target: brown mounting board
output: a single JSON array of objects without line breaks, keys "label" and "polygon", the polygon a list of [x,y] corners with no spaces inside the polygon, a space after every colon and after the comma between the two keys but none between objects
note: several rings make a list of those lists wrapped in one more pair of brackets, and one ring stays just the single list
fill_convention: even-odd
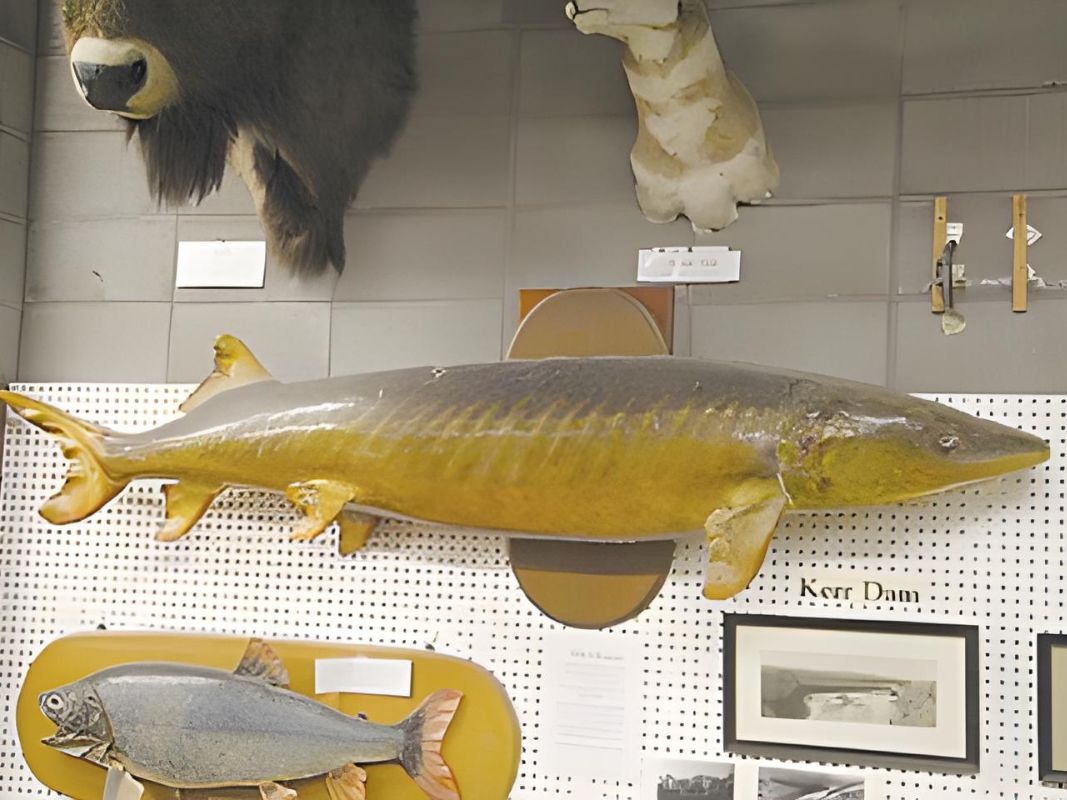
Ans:
[{"label": "brown mounting board", "polygon": [[[516,538],[509,540],[510,565],[524,593],[546,616],[575,628],[598,629],[620,624],[640,614],[657,596],[672,568],[675,548],[674,540],[611,544]],[[546,294],[523,318],[509,350],[508,358],[537,358],[557,356],[631,355],[669,355],[664,332],[669,333],[669,312],[673,307],[672,287],[641,288],[630,293],[619,289],[576,289]],[[648,308],[667,309],[668,313],[657,313],[658,325]],[[529,297],[522,297],[519,305],[526,310]]]},{"label": "brown mounting board", "polygon": [[[353,716],[362,712],[373,721],[390,725],[408,716],[428,694],[439,689],[458,689],[465,694],[444,742],[443,755],[453,771],[463,800],[506,800],[512,788],[521,758],[520,730],[515,711],[502,685],[487,671],[471,661],[421,650],[303,641],[268,641],[288,670],[292,690]],[[56,730],[38,708],[38,694],[72,682],[101,669],[125,663],[156,661],[193,664],[233,671],[250,641],[245,637],[144,632],[93,632],[70,635],[51,642],[34,660],[23,683],[16,710],[18,736],[26,762],[36,777],[47,787],[76,800],[95,800],[103,795],[105,769],[46,746],[40,740]],[[337,693],[315,695],[315,662],[323,658],[403,659],[413,662],[411,697]],[[367,797],[394,800],[425,800],[426,794],[395,764],[368,765]],[[183,790],[181,800],[260,800],[259,791],[226,790]],[[301,800],[331,800],[324,780],[314,779],[293,784]],[[175,800],[175,791],[146,781],[144,800]]]}]

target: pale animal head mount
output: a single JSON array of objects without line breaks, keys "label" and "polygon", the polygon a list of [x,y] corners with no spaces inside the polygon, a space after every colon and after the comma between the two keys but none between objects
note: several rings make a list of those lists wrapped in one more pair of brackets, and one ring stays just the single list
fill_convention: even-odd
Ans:
[{"label": "pale animal head mount", "polygon": [[697,230],[721,230],[737,218],[737,204],[761,202],[777,189],[780,173],[766,140],[758,108],[744,86],[726,68],[718,49],[703,0],[575,0],[565,10],[581,32],[604,34],[627,44],[624,66],[637,108],[639,132],[631,157],[639,204],[646,217],[655,222],[669,222],[684,214]]},{"label": "pale animal head mount", "polygon": [[162,203],[198,202],[220,187],[228,161],[250,188],[274,254],[298,272],[320,272],[329,264],[342,270],[345,258],[343,216],[374,160],[386,154],[403,126],[416,86],[414,43],[415,0],[317,0],[311,3],[273,0],[62,0],[62,16],[76,89],[91,106],[126,118],[130,136],[138,135],[152,192]]}]

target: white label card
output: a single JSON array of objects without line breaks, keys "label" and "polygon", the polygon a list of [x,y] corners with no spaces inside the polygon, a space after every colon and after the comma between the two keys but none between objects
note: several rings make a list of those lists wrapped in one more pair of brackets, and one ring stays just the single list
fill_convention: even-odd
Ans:
[{"label": "white label card", "polygon": [[657,283],[726,283],[740,281],[741,251],[721,246],[699,246],[695,247],[674,247],[645,249],[639,250],[638,271],[638,281]]},{"label": "white label card", "polygon": [[181,241],[179,245],[176,278],[176,288],[263,288],[265,280],[266,243],[262,241]]},{"label": "white label card", "polygon": [[345,693],[405,697],[411,696],[413,662],[406,660],[360,658],[343,658],[339,659],[317,659],[315,663],[315,694]]},{"label": "white label card", "polygon": [[639,744],[642,651],[640,641],[633,637],[577,632],[556,632],[545,635],[543,643],[543,720],[547,720],[544,736],[545,752],[549,759],[548,771],[573,779],[602,778],[606,775],[622,780],[636,781],[640,773]]}]

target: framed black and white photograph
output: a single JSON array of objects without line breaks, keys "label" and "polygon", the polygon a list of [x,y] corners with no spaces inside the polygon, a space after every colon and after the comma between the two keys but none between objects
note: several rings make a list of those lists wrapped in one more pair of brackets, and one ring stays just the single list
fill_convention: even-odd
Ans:
[{"label": "framed black and white photograph", "polygon": [[758,776],[757,800],[876,800],[868,790],[867,782],[862,774],[830,771],[760,766]]},{"label": "framed black and white photograph", "polygon": [[817,761],[959,773],[975,773],[979,768],[978,628],[973,626],[726,614],[724,626],[724,746],[730,752],[780,759]]},{"label": "framed black and white photograph", "polygon": [[1040,634],[1037,639],[1037,685],[1039,777],[1042,782],[1067,783],[1067,635],[1053,634]]},{"label": "framed black and white photograph", "polygon": [[735,800],[735,766],[732,762],[649,758],[642,762],[642,779],[641,800]]}]

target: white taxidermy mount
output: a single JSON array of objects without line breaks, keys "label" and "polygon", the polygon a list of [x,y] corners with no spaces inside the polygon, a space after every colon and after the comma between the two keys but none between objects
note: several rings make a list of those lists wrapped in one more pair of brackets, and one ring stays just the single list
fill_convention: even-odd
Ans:
[{"label": "white taxidermy mount", "polygon": [[[655,222],[668,222],[685,215],[697,230],[720,230],[737,219],[737,203],[756,203],[770,196],[778,187],[779,169],[768,146],[758,109],[750,94],[722,62],[703,0],[578,0],[567,5],[566,13],[582,33],[608,35],[627,44],[624,66],[637,107],[639,132],[631,157],[639,204],[646,217]],[[583,11],[582,4],[596,6]]]}]

